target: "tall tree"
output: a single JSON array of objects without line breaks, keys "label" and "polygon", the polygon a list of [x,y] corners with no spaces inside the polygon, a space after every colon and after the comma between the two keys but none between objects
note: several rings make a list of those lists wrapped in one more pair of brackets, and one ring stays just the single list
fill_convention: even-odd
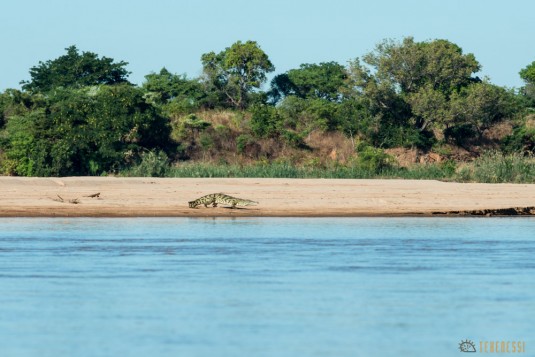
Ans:
[{"label": "tall tree", "polygon": [[184,75],[171,74],[166,68],[162,68],[159,73],[152,73],[145,76],[146,81],[142,85],[143,89],[147,92],[147,96],[151,102],[160,105],[166,104],[172,101],[183,101],[193,107],[198,105],[205,95],[201,85],[197,79],[189,79]]},{"label": "tall tree", "polygon": [[386,40],[376,46],[376,50],[362,57],[365,63],[375,68],[377,78],[382,81],[389,81],[394,85],[398,87],[401,92],[406,93],[416,92],[423,86],[430,84],[436,89],[448,94],[454,90],[478,79],[471,76],[482,68],[475,58],[473,54],[464,54],[460,47],[446,40],[435,40],[427,42],[415,42],[412,37],[407,37],[400,44],[391,40]]},{"label": "tall tree", "polygon": [[356,92],[364,96],[369,100],[371,109],[384,120],[405,125],[412,125],[422,131],[431,129],[436,124],[441,128],[447,127],[452,118],[448,113],[448,102],[451,95],[474,83],[480,82],[479,78],[472,76],[480,70],[480,65],[472,54],[464,54],[460,47],[446,40],[437,40],[421,42],[417,42],[411,37],[407,37],[401,42],[386,40],[376,46],[374,51],[365,55],[362,63],[358,58],[349,67],[350,79]]},{"label": "tall tree", "polygon": [[299,69],[292,69],[285,73],[277,76],[272,80],[270,93],[274,101],[279,101],[283,96],[294,95],[304,99],[309,98],[318,98],[330,101],[337,101],[341,99],[341,88],[344,84],[347,77],[347,74],[343,66],[333,61],[334,62],[326,62],[318,64],[302,64]]},{"label": "tall tree", "polygon": [[53,60],[42,62],[30,69],[31,81],[21,81],[22,89],[33,92],[43,92],[48,91],[55,87],[78,87],[105,84],[109,84],[126,83],[129,72],[124,67],[129,63],[122,61],[117,63],[111,58],[105,57],[99,58],[97,54],[90,52],[82,52],[81,55],[75,45],[66,48],[67,53]]},{"label": "tall tree", "polygon": [[219,53],[211,52],[202,55],[201,59],[203,66],[204,78],[204,82],[209,90],[221,93],[231,106],[237,108],[242,109],[246,107],[250,98],[252,91],[259,88],[266,80],[266,75],[274,70],[275,68],[264,51],[259,46],[255,41],[248,41],[244,43],[239,41]]},{"label": "tall tree", "polygon": [[483,80],[482,82],[465,87],[461,92],[457,92],[452,95],[450,104],[452,117],[457,125],[470,125],[481,138],[483,132],[494,124],[514,114],[516,110],[516,105],[514,96],[512,92]]},{"label": "tall tree", "polygon": [[527,106],[535,106],[535,61],[534,61],[519,72],[520,76],[526,84],[522,89],[522,92],[528,100]]},{"label": "tall tree", "polygon": [[519,72],[521,78],[527,83],[535,84],[535,61],[532,62],[532,63],[527,66]]}]

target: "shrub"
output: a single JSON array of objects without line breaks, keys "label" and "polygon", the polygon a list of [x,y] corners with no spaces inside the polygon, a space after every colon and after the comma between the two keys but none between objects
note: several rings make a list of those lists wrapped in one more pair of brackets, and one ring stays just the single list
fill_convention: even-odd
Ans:
[{"label": "shrub", "polygon": [[529,156],[527,157],[521,154],[505,154],[498,152],[487,152],[474,161],[472,171],[472,179],[478,182],[489,183],[503,183],[507,182],[514,183],[531,183],[535,182],[535,159]]},{"label": "shrub", "polygon": [[452,126],[444,130],[444,136],[447,142],[449,142],[459,146],[464,146],[467,142],[467,141],[471,140],[477,136],[477,132],[475,128],[472,124],[468,123]]},{"label": "shrub", "polygon": [[432,147],[436,140],[431,132],[425,131],[421,131],[416,128],[408,126],[389,124],[381,124],[376,132],[370,133],[371,140],[375,146],[385,148],[392,148],[399,147],[410,148],[414,147],[426,150]]},{"label": "shrub", "polygon": [[255,142],[254,138],[247,134],[242,134],[237,137],[236,142],[237,150],[240,154],[244,153],[247,146]]},{"label": "shrub", "polygon": [[389,155],[387,154],[381,149],[369,146],[360,151],[359,153],[357,161],[359,167],[370,172],[379,173],[384,170],[393,166],[394,159]]},{"label": "shrub", "polygon": [[30,176],[59,176],[97,174],[109,171],[116,171],[129,165],[135,160],[138,153],[144,150],[170,148],[168,121],[157,113],[156,109],[144,101],[141,90],[128,85],[115,85],[78,89],[57,89],[50,93],[41,107],[18,117],[11,117],[7,123],[5,143],[5,157],[10,160],[11,174]]},{"label": "shrub", "polygon": [[271,106],[265,105],[258,105],[253,107],[252,111],[252,115],[250,123],[251,129],[254,134],[259,137],[274,137],[278,135],[281,124],[281,118],[277,111],[277,109]]},{"label": "shrub", "polygon": [[501,145],[503,150],[509,153],[518,152],[528,153],[535,154],[535,128],[530,128],[524,125],[514,129],[512,134],[504,138]]},{"label": "shrub", "polygon": [[190,114],[179,119],[177,124],[173,129],[172,137],[178,140],[182,140],[189,139],[192,143],[198,135],[211,126],[211,123],[204,120],[198,117],[194,114]]},{"label": "shrub", "polygon": [[126,173],[128,176],[143,177],[164,177],[168,175],[170,169],[169,160],[168,156],[162,151],[158,151],[152,150],[150,151],[144,152],[140,155],[141,157],[141,162]]},{"label": "shrub", "polygon": [[308,145],[304,142],[304,140],[303,136],[293,131],[289,130],[285,130],[282,132],[282,136],[287,144],[294,148],[309,149]]}]

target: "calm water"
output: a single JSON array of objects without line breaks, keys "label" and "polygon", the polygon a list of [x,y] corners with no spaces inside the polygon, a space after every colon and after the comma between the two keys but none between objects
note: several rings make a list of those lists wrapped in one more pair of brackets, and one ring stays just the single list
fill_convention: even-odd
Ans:
[{"label": "calm water", "polygon": [[460,340],[472,339],[479,349],[479,341],[523,340],[526,344],[527,355],[535,356],[535,218],[372,218],[310,219],[248,218],[244,219],[0,219],[0,356],[458,356]]}]

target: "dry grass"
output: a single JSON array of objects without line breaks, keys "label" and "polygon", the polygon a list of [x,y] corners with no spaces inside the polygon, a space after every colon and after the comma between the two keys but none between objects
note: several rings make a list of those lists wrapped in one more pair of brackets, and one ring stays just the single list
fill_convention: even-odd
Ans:
[{"label": "dry grass", "polygon": [[529,114],[526,118],[526,120],[525,125],[527,129],[535,129],[535,114]]},{"label": "dry grass", "polygon": [[342,163],[346,163],[354,156],[355,150],[355,145],[354,141],[343,134],[339,132],[328,132],[314,131],[305,138],[305,142],[314,152],[313,156],[319,158],[320,161],[325,163],[331,161]]},{"label": "dry grass", "polygon": [[485,130],[483,134],[486,139],[493,141],[497,141],[501,140],[505,137],[512,134],[513,130],[513,126],[511,122],[505,121],[500,123],[499,123],[486,130]]}]

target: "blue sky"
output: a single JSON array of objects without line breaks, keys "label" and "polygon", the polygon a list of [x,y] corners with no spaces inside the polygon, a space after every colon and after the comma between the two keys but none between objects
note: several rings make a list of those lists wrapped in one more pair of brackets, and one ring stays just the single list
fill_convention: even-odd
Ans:
[{"label": "blue sky", "polygon": [[20,88],[19,81],[29,79],[29,69],[40,61],[54,59],[65,53],[64,48],[74,44],[81,50],[129,62],[130,80],[141,85],[146,74],[157,71],[164,66],[174,73],[184,73],[191,77],[199,76],[201,69],[200,56],[209,51],[219,52],[238,40],[256,40],[276,66],[276,73],[281,73],[305,63],[336,61],[343,64],[372,50],[376,44],[386,38],[400,39],[412,35],[418,41],[442,38],[458,44],[466,53],[472,52],[483,67],[480,76],[488,76],[494,84],[512,87],[523,86],[517,72],[535,60],[535,0],[372,0],[368,1],[350,0],[271,0],[267,1],[243,0],[123,0],[27,0],[23,1],[3,1],[0,5],[0,28],[2,52],[0,59],[0,91],[9,88]]}]

